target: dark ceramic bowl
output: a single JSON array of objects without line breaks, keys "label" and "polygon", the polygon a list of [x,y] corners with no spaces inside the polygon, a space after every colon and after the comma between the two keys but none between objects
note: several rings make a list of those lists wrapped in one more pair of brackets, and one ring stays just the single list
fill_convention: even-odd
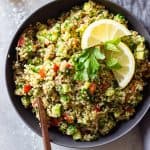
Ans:
[{"label": "dark ceramic bowl", "polygon": [[[13,39],[8,52],[9,57],[7,57],[6,62],[6,83],[9,94],[13,105],[20,116],[30,128],[34,130],[38,135],[42,135],[41,134],[40,128],[38,122],[31,112],[23,107],[18,96],[14,95],[14,91],[15,87],[13,79],[13,72],[12,68],[13,62],[15,59],[16,53],[15,48],[17,44],[19,37],[23,31],[29,24],[33,24],[37,22],[37,21],[44,22],[49,18],[57,17],[58,16],[64,11],[71,9],[71,7],[75,5],[80,5],[87,0],[57,0],[50,3],[39,9],[30,16],[21,26],[18,30]],[[150,93],[149,95],[150,87],[150,83],[146,88],[145,86],[144,95],[144,99],[142,103],[138,106],[136,113],[134,117],[128,121],[121,123],[120,124],[116,129],[106,136],[102,137],[100,137],[97,141],[87,142],[77,142],[73,141],[70,137],[62,134],[58,131],[55,129],[51,129],[50,131],[50,135],[52,139],[55,144],[62,145],[68,147],[84,148],[100,146],[111,142],[121,137],[127,133],[137,125],[143,117],[148,110],[150,106]],[[107,9],[114,13],[120,13],[124,15],[127,19],[129,22],[129,28],[137,31],[142,35],[145,37],[147,46],[149,47],[150,43],[150,38],[147,32],[143,26],[144,25],[140,24],[138,20],[134,17],[127,11],[121,7],[111,2],[103,0],[97,0],[100,4],[105,5]]]}]

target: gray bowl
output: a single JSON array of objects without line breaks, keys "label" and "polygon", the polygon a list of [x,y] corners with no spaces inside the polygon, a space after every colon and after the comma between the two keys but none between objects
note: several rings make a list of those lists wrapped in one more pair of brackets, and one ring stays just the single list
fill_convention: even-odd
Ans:
[{"label": "gray bowl", "polygon": [[[13,62],[16,58],[16,53],[15,48],[17,44],[19,37],[23,31],[29,24],[33,24],[37,22],[37,21],[44,22],[49,18],[57,17],[64,11],[71,9],[71,7],[75,5],[80,5],[87,0],[56,0],[42,7],[35,12],[28,18],[26,20],[21,26],[18,30],[13,39],[9,49],[8,52],[9,57],[7,57],[5,71],[6,83],[10,99],[14,107],[26,124],[35,132],[39,135],[41,136],[41,131],[38,122],[33,115],[31,111],[28,110],[23,107],[20,101],[20,97],[14,95],[14,91],[15,87],[13,79],[13,73],[12,66]],[[82,148],[86,148],[100,146],[111,142],[116,140],[121,137],[127,133],[137,125],[146,113],[148,110],[150,106],[150,93],[149,95],[150,87],[150,83],[144,90],[144,96],[143,100],[139,105],[136,110],[136,113],[133,118],[132,118],[128,121],[120,123],[111,133],[106,136],[102,137],[100,137],[97,141],[87,142],[77,142],[73,141],[70,137],[62,134],[56,129],[52,129],[49,131],[51,137],[53,141],[53,143],[64,146],[69,147]],[[96,1],[105,6],[109,10],[114,13],[120,13],[124,15],[127,19],[129,22],[129,28],[138,31],[139,33],[145,37],[147,46],[149,49],[150,43],[150,38],[147,32],[141,23],[125,9],[109,1],[101,0],[96,0]]]}]

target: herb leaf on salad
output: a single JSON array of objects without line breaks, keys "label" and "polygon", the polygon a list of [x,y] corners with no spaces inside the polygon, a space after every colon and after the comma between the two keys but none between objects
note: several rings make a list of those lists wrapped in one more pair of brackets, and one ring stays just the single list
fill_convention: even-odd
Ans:
[{"label": "herb leaf on salad", "polygon": [[[117,39],[111,40],[104,43],[100,46],[91,47],[83,50],[79,56],[74,60],[75,68],[75,72],[74,79],[77,80],[83,81],[94,80],[97,76],[97,74],[100,68],[100,64],[99,60],[103,60],[105,59],[105,55],[106,54],[102,53],[101,48],[104,48],[103,51],[109,51],[116,52],[120,52],[118,45],[121,41],[121,39],[119,38]],[[111,57],[106,59],[105,63],[108,68],[114,70],[114,69],[116,70],[121,68],[121,66],[116,58]]]},{"label": "herb leaf on salad", "polygon": [[121,66],[116,58],[109,58],[106,62],[107,67],[113,70],[116,70],[121,68]]},{"label": "herb leaf on salad", "polygon": [[104,49],[107,50],[115,52],[119,52],[120,51],[118,47],[118,45],[121,41],[121,39],[119,38],[117,39],[111,40],[104,43]]},{"label": "herb leaf on salad", "polygon": [[100,51],[100,47],[92,47],[90,48],[84,49],[82,53],[79,56],[74,62],[75,66],[75,72],[76,70],[74,78],[76,80],[85,80],[83,81],[91,80],[95,79],[100,68],[100,65],[99,60],[103,60],[105,59],[105,55]]}]

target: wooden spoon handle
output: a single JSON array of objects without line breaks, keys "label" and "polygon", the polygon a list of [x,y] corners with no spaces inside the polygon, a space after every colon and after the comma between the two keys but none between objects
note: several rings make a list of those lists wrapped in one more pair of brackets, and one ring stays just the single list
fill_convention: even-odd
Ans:
[{"label": "wooden spoon handle", "polygon": [[48,128],[48,124],[45,111],[44,108],[41,98],[38,98],[37,101],[39,110],[39,114],[41,126],[42,136],[43,138],[44,150],[51,150],[50,137],[49,139]]}]

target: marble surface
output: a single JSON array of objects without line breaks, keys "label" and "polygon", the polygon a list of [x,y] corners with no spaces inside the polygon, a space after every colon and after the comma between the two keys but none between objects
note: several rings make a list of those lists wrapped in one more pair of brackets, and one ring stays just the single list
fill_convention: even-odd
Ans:
[{"label": "marble surface", "polygon": [[[4,79],[4,75],[5,61],[7,51],[11,40],[14,34],[19,26],[26,18],[29,15],[35,10],[39,7],[50,1],[51,0],[4,0],[6,1],[0,0],[0,149],[3,150],[42,150],[43,148],[41,137],[37,135],[24,124],[24,123],[15,111],[9,99],[5,85]],[[136,128],[135,128],[129,133],[123,137],[118,140],[114,142],[101,147],[88,149],[86,150],[135,150],[135,146],[137,150],[143,150],[143,147],[139,129],[138,125]],[[62,147],[52,144],[52,150],[80,150],[78,149],[74,149]],[[118,0],[119,1],[115,0],[122,5],[124,1]],[[124,5],[129,9],[128,5]]]}]

